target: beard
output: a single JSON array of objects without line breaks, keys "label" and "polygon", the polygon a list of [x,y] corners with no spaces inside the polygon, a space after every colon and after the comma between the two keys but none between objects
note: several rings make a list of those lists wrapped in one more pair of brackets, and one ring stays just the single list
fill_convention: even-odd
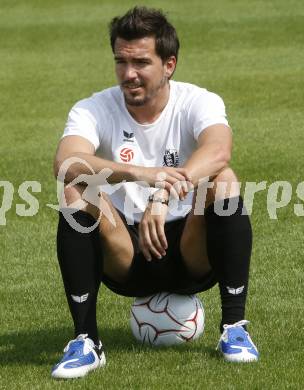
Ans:
[{"label": "beard", "polygon": [[[153,99],[165,85],[168,81],[168,79],[164,76],[156,86],[147,91],[144,89],[145,85],[141,84],[137,85],[141,87],[147,92],[144,92],[143,96],[138,95],[133,96],[123,91],[124,98],[127,105],[132,106],[138,107],[143,106]],[[122,83],[122,87],[130,85],[132,83]]]},{"label": "beard", "polygon": [[149,96],[146,95],[142,97],[136,96],[128,96],[124,91],[124,98],[127,105],[131,106],[135,106],[140,107],[138,106],[143,106],[150,100]]}]

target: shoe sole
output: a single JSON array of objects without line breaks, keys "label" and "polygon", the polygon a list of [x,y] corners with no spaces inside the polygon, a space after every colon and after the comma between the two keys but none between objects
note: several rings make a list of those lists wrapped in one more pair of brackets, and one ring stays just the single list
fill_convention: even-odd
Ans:
[{"label": "shoe sole", "polygon": [[94,370],[100,368],[104,367],[106,364],[106,358],[104,353],[103,352],[97,365],[94,364],[88,365],[85,367],[81,367],[73,369],[58,369],[56,370],[51,374],[52,378],[57,379],[73,379],[80,378],[86,376],[89,372]]},{"label": "shoe sole", "polygon": [[247,352],[248,353],[241,352],[243,353],[237,354],[228,354],[222,353],[225,361],[229,362],[242,363],[249,363],[258,361],[258,356],[256,356]]}]

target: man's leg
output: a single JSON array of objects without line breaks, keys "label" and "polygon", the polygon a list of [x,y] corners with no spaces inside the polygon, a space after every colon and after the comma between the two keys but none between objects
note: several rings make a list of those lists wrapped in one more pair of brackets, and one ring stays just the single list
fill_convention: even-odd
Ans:
[{"label": "man's leg", "polygon": [[[72,215],[76,223],[85,227],[93,226],[99,218],[100,220],[99,227],[89,233],[82,233],[73,228],[64,216],[64,210],[60,213],[57,239],[58,257],[68,301],[75,327],[75,337],[81,333],[87,333],[96,344],[98,340],[96,320],[96,303],[102,272],[114,280],[122,283],[126,277],[133,258],[133,246],[128,232],[116,210],[106,195],[102,193],[100,208],[88,204],[81,210],[77,211]],[[68,205],[74,203],[81,198],[84,188],[80,186],[74,186],[65,190],[65,198]],[[102,202],[106,202],[106,206],[109,207],[115,222],[115,226],[104,215],[100,215],[100,211],[103,207]]]},{"label": "man's leg", "polygon": [[[121,282],[126,279],[133,256],[133,248],[131,239],[127,230],[120,217],[108,198],[105,194],[101,194],[99,208],[87,203],[82,209],[73,213],[74,222],[86,228],[93,226],[99,220],[99,226],[90,233],[83,233],[78,231],[68,221],[64,215],[68,210],[62,209],[59,216],[59,221],[57,239],[58,258],[69,306],[74,323],[75,337],[86,334],[96,348],[99,342],[96,319],[96,305],[101,276],[103,272],[115,281]],[[84,188],[81,186],[65,187],[64,195],[67,203],[72,208],[76,201],[81,200]],[[53,370],[53,377],[81,376],[86,374],[86,370],[75,371],[62,369],[62,360]],[[106,207],[111,212],[112,222],[99,211]],[[78,342],[88,344],[87,338]],[[66,354],[63,360],[67,359]]]},{"label": "man's leg", "polygon": [[[206,202],[205,215],[195,215],[194,208],[188,218],[186,224],[181,241],[181,251],[187,267],[194,278],[200,279],[212,268],[215,272],[218,279],[221,298],[222,310],[222,320],[220,326],[222,332],[224,324],[231,325],[244,320],[246,298],[247,294],[252,238],[251,225],[247,215],[242,215],[243,203],[239,193],[239,186],[232,183],[237,183],[237,179],[231,169],[226,169],[214,179],[214,187],[208,191]],[[225,216],[220,213],[221,208],[227,209],[229,200],[236,205],[233,215]],[[226,188],[219,183],[227,183]]]}]

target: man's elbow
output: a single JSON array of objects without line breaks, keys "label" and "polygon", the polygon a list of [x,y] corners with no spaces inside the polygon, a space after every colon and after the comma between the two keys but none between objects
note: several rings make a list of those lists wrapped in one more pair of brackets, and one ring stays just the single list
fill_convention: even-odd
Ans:
[{"label": "man's elbow", "polygon": [[75,164],[64,164],[66,161],[66,159],[60,159],[56,157],[55,157],[53,165],[53,171],[54,177],[58,180],[62,182],[69,182],[73,180],[77,175],[74,171],[75,167]]}]

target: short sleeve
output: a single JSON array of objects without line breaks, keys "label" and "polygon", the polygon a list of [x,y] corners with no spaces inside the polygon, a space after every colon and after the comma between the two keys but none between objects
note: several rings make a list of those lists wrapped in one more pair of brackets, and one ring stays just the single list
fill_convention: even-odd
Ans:
[{"label": "short sleeve", "polygon": [[100,126],[100,114],[95,108],[93,103],[88,100],[90,99],[84,99],[73,106],[69,113],[64,132],[62,137],[73,135],[77,135],[83,137],[89,141],[93,144],[96,150],[100,145],[102,136]]},{"label": "short sleeve", "polygon": [[224,124],[228,126],[228,122],[226,116],[225,106],[223,101],[221,97],[214,93],[210,92],[206,90],[203,90],[193,98],[191,102],[190,106],[188,110],[188,117],[189,123],[193,132],[194,138],[197,140],[201,132],[206,128],[212,125],[219,124]]}]

